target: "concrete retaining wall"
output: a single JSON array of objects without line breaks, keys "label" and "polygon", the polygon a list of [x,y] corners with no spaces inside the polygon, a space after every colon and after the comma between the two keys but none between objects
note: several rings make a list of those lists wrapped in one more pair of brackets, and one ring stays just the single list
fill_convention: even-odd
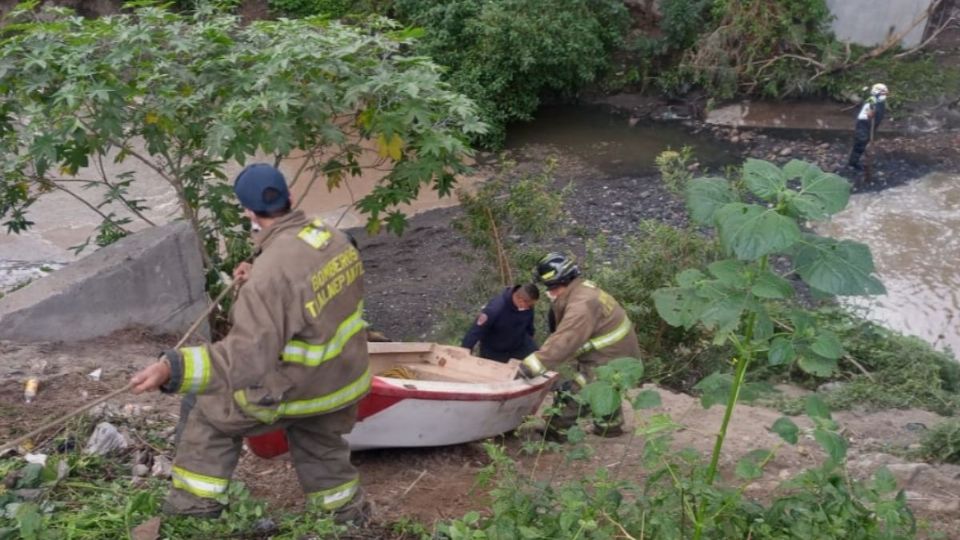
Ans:
[{"label": "concrete retaining wall", "polygon": [[[934,0],[827,0],[828,5],[835,17],[831,27],[839,39],[866,46],[872,46],[882,43],[891,35],[903,32],[929,8]],[[928,20],[924,19],[906,35],[901,44],[905,47],[911,47],[920,44]]]},{"label": "concrete retaining wall", "polygon": [[103,336],[124,328],[141,327],[160,333],[179,333],[185,331],[207,306],[209,301],[204,289],[204,275],[200,251],[196,236],[187,222],[176,222],[131,235],[0,299],[0,338],[18,341],[74,341]]}]

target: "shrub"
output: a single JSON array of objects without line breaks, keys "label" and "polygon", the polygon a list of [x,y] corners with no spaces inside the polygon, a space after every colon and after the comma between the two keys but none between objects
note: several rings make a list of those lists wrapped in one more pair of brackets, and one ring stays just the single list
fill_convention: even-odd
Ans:
[{"label": "shrub", "polygon": [[833,408],[849,408],[855,406],[882,408],[921,408],[944,414],[953,414],[960,409],[960,365],[952,355],[938,351],[919,338],[904,335],[863,319],[844,310],[827,308],[817,312],[817,318],[839,336],[847,353],[873,375],[873,381],[852,367],[853,378],[845,377],[849,382],[826,396]]},{"label": "shrub", "polygon": [[506,123],[529,120],[539,105],[542,94],[551,93],[568,98],[608,67],[608,55],[619,42],[629,20],[623,2],[614,0],[559,0],[550,3],[548,10],[541,0],[457,0],[446,2],[427,0],[397,0],[394,6],[397,16],[403,21],[423,27],[426,33],[420,51],[449,68],[448,79],[452,87],[476,100],[485,120],[494,128],[481,140],[492,147],[503,142]]},{"label": "shrub", "polygon": [[621,303],[634,323],[650,376],[654,380],[671,388],[687,390],[707,373],[716,369],[724,354],[723,349],[711,347],[709,333],[701,327],[686,328],[670,326],[661,319],[655,308],[651,294],[657,289],[671,284],[674,276],[685,268],[706,266],[722,257],[717,240],[690,229],[680,229],[652,220],[640,222],[636,234],[610,264],[599,264],[597,244],[593,244],[588,257],[591,278]]},{"label": "shrub", "polygon": [[936,461],[956,464],[960,464],[960,419],[950,419],[939,424],[927,433],[922,442],[922,452],[926,458]]},{"label": "shrub", "polygon": [[304,17],[314,15],[324,15],[334,18],[340,18],[347,14],[355,3],[349,0],[269,0],[268,4],[271,11],[284,16],[293,17]]}]

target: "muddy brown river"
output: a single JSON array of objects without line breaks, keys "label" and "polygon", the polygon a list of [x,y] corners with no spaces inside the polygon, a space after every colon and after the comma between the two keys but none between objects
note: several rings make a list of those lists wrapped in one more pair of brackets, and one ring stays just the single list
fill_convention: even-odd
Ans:
[{"label": "muddy brown river", "polygon": [[[960,306],[960,238],[956,232],[960,223],[960,177],[934,174],[882,192],[853,195],[849,208],[820,229],[826,234],[854,239],[871,245],[880,275],[889,292],[884,296],[847,302],[868,316],[906,333],[916,335],[942,348],[960,349],[960,328],[956,325]],[[679,123],[639,123],[602,106],[543,107],[533,122],[512,126],[507,141],[508,150],[534,146],[576,156],[607,177],[655,175],[654,158],[664,149],[691,145],[703,166],[713,170],[740,160],[739,150],[704,133],[694,134]],[[0,234],[0,293],[77,259],[68,248],[83,241],[100,219],[62,193],[56,193],[41,200],[32,209],[30,216],[38,225],[21,236]],[[376,179],[364,177],[353,183],[353,191],[311,192],[304,200],[304,209],[347,227],[362,225],[362,216],[348,211],[350,203],[370,190]],[[144,170],[138,170],[134,193],[146,201],[151,219],[161,224],[176,214],[176,204],[169,189]],[[456,203],[455,198],[440,199],[428,189],[423,196],[404,210],[413,213]],[[845,137],[846,133],[817,132],[826,141]],[[778,131],[777,137],[789,141],[790,131]],[[284,169],[296,170],[295,163],[284,163]],[[294,195],[301,197],[299,186]]]},{"label": "muddy brown river", "polygon": [[909,183],[880,192],[853,195],[846,210],[818,229],[823,234],[856,240],[868,244],[873,252],[878,274],[889,292],[885,295],[863,299],[845,299],[846,304],[862,310],[867,317],[884,323],[891,328],[920,337],[941,349],[948,348],[960,352],[960,329],[957,321],[960,310],[960,181],[960,176],[934,173]]}]

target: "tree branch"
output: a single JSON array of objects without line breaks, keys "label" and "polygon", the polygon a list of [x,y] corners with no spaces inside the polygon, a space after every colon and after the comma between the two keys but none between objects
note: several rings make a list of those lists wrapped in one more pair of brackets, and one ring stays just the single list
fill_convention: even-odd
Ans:
[{"label": "tree branch", "polygon": [[[122,203],[133,213],[142,220],[155,228],[156,224],[144,215],[124,197],[120,194],[119,198]],[[110,188],[115,188],[108,180],[102,157],[102,153],[98,153],[98,164],[103,181],[103,183]]]}]

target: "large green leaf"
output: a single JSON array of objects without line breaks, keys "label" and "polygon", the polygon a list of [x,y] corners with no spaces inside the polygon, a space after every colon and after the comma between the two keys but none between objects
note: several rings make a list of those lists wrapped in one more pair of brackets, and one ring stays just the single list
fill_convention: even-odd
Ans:
[{"label": "large green leaf", "polygon": [[813,352],[820,356],[830,359],[836,360],[843,356],[844,352],[842,345],[839,339],[833,332],[823,330],[818,333],[816,338],[810,347]]},{"label": "large green leaf", "polygon": [[732,203],[724,206],[717,211],[716,220],[721,242],[727,250],[733,252],[740,260],[754,260],[764,255],[788,249],[801,238],[800,229],[794,220],[775,211],[754,204]]},{"label": "large green leaf", "polygon": [[712,373],[696,384],[693,388],[701,392],[701,404],[703,408],[707,409],[717,404],[726,404],[733,386],[733,378],[731,374]]},{"label": "large green leaf", "polygon": [[834,432],[821,429],[814,430],[814,438],[828,454],[832,462],[836,464],[841,463],[845,458],[847,450],[847,441],[840,435]]},{"label": "large green leaf", "polygon": [[589,384],[581,390],[580,395],[586,400],[590,407],[592,414],[599,416],[609,416],[620,408],[621,396],[611,384],[604,381],[596,381]]},{"label": "large green leaf", "polygon": [[662,401],[659,392],[651,389],[647,389],[639,392],[633,400],[632,404],[635,409],[649,409],[658,407],[662,405]]},{"label": "large green leaf", "polygon": [[768,355],[768,363],[771,365],[783,365],[792,361],[797,356],[792,341],[784,337],[776,337],[771,343]]},{"label": "large green leaf", "polygon": [[635,386],[642,378],[644,371],[643,363],[638,359],[627,357],[615,359],[603,366],[598,367],[596,371],[597,378],[611,383],[621,388],[627,388]]},{"label": "large green leaf", "polygon": [[800,179],[802,183],[815,178],[824,172],[820,168],[813,164],[796,159],[793,159],[782,167],[783,173],[787,180]]},{"label": "large green leaf", "polygon": [[783,416],[776,420],[770,429],[776,433],[785,441],[791,444],[797,444],[798,440],[799,428],[792,420],[785,416]]},{"label": "large green leaf", "polygon": [[834,359],[830,359],[814,354],[801,354],[798,361],[798,366],[807,373],[821,377],[828,377],[833,374],[837,367],[837,361]]},{"label": "large green leaf", "polygon": [[758,449],[750,452],[739,461],[735,468],[735,474],[740,478],[747,481],[759,478],[763,475],[762,467],[772,458],[772,452],[765,449]]},{"label": "large green leaf", "polygon": [[803,217],[814,220],[823,219],[842,210],[848,203],[850,191],[850,184],[840,176],[824,172],[814,165],[794,160],[784,168],[792,178],[795,175],[801,179],[801,189],[794,197],[789,198],[789,205],[791,210]]},{"label": "large green leaf", "polygon": [[741,290],[725,286],[718,281],[704,283],[697,292],[699,297],[706,300],[700,309],[699,318],[704,325],[721,333],[733,332],[739,324],[741,316],[749,303],[749,299],[746,293]]},{"label": "large green leaf", "polygon": [[757,275],[751,290],[752,293],[762,298],[769,299],[784,299],[790,297],[794,294],[794,289],[790,282],[783,278],[767,270]]},{"label": "large green leaf", "polygon": [[748,189],[757,196],[769,201],[775,200],[778,194],[786,188],[786,177],[781,169],[772,163],[766,161],[754,159],[747,159],[743,167],[743,177]]},{"label": "large green leaf", "polygon": [[819,418],[830,419],[832,418],[830,410],[824,401],[817,394],[810,394],[805,401],[805,408],[807,415],[811,418]]},{"label": "large green leaf", "polygon": [[895,477],[886,466],[882,466],[874,472],[874,487],[880,494],[886,494],[895,491],[897,488],[897,482]]},{"label": "large green leaf", "polygon": [[863,295],[882,294],[886,292],[884,286],[873,274],[875,267],[870,249],[866,245],[848,240],[838,240],[820,237],[812,234],[805,234],[795,248],[794,257],[794,264],[802,279],[813,288],[833,295]]},{"label": "large green leaf", "polygon": [[722,178],[699,178],[691,181],[686,190],[686,202],[690,215],[694,222],[706,226],[714,226],[714,216],[717,210],[728,203],[735,202],[737,198],[730,186],[729,182]]},{"label": "large green leaf", "polygon": [[711,263],[708,267],[709,272],[721,282],[725,285],[732,287],[744,287],[747,283],[747,278],[745,274],[745,264],[741,261],[733,259],[728,259]]},{"label": "large green leaf", "polygon": [[677,274],[677,283],[682,287],[688,288],[697,286],[700,281],[704,280],[707,276],[697,269],[686,269]]},{"label": "large green leaf", "polygon": [[700,315],[704,308],[704,300],[698,296],[692,288],[662,288],[653,292],[652,296],[658,313],[666,322],[672,326],[691,328],[698,322]]}]

